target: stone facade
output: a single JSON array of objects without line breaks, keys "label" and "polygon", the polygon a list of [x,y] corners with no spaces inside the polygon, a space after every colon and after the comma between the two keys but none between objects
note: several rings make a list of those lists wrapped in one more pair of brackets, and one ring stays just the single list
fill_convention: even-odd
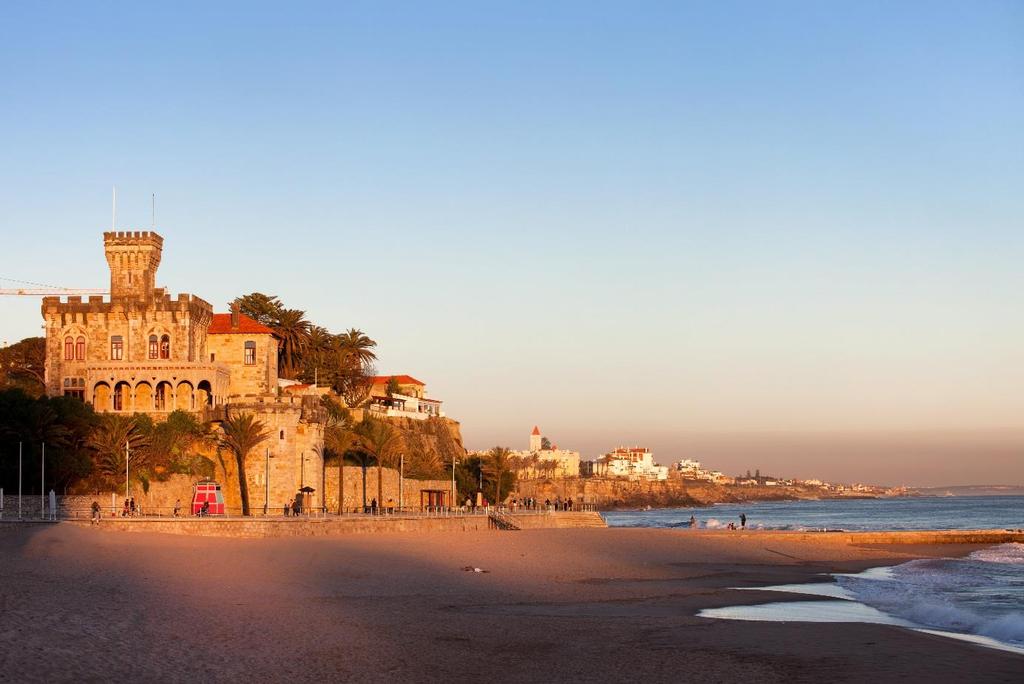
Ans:
[{"label": "stone facade", "polygon": [[182,294],[174,298],[153,284],[164,240],[154,232],[105,232],[104,246],[111,273],[110,300],[94,295],[84,302],[75,295],[62,302],[59,297],[44,297],[41,307],[46,329],[46,387],[48,395],[73,395],[93,404],[97,411],[117,411],[162,414],[178,409],[193,411],[225,403],[231,375],[226,365],[206,361],[207,330],[213,315],[211,304],[194,295]]},{"label": "stone facade", "polygon": [[231,368],[228,393],[232,397],[249,397],[276,393],[278,376],[278,340],[271,330],[244,316],[235,309],[229,314],[215,314],[208,331],[207,344],[210,362],[223,364]]},{"label": "stone facade", "polygon": [[[382,468],[383,499],[381,503],[394,502],[395,507],[399,506],[400,496],[404,496],[404,505],[406,509],[418,509],[431,506],[430,501],[435,502],[433,506],[447,506],[450,498],[451,480],[418,480],[405,478],[400,489],[399,482],[399,472],[391,468]],[[352,513],[363,509],[363,494],[362,471],[360,467],[347,464],[344,468],[344,512]],[[325,491],[328,510],[334,512],[338,511],[338,496],[339,470],[336,463],[328,465],[324,473],[323,491]],[[366,471],[366,501],[368,505],[378,497],[377,476],[377,467],[371,466]]]},{"label": "stone facade", "polygon": [[[252,401],[230,404],[226,409],[228,416],[243,413],[251,414],[264,425],[270,437],[247,456],[245,465],[251,510],[255,514],[262,514],[265,506],[270,511],[277,511],[297,496],[303,487],[312,487],[315,491],[304,496],[304,506],[321,507],[323,462],[323,423],[318,399],[314,397],[280,397],[265,395]],[[215,456],[216,479],[224,484],[225,501],[230,509],[241,510],[241,504],[237,465],[232,454],[221,452]]]}]

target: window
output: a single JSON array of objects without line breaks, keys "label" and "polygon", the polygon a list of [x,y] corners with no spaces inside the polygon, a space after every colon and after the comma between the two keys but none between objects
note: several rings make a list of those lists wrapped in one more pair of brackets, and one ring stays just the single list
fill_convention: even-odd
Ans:
[{"label": "window", "polygon": [[72,337],[69,336],[65,338],[64,345],[64,354],[65,360],[74,360],[74,342]]},{"label": "window", "polygon": [[84,336],[79,336],[76,341],[75,359],[80,361],[85,360],[85,340]]},{"label": "window", "polygon": [[84,378],[65,378],[63,394],[65,396],[76,398],[84,401],[85,396],[85,392],[84,388],[85,384]]},{"label": "window", "polygon": [[284,430],[281,430],[280,433],[280,439],[283,440],[285,439],[285,434]]},{"label": "window", "polygon": [[123,337],[119,335],[111,337],[111,349],[110,356],[111,360],[117,360],[115,361],[123,360]]},{"label": "window", "polygon": [[214,363],[216,359],[216,355],[215,353],[211,353],[210,356],[210,362],[213,363]]},{"label": "window", "polygon": [[160,359],[170,359],[170,339],[168,335],[162,335],[160,342]]},{"label": "window", "polygon": [[158,339],[156,335],[150,335],[148,339],[148,359],[158,359],[158,351],[159,347],[158,343]]},{"label": "window", "polygon": [[244,365],[255,365],[255,361],[256,345],[254,341],[246,341],[244,345]]}]

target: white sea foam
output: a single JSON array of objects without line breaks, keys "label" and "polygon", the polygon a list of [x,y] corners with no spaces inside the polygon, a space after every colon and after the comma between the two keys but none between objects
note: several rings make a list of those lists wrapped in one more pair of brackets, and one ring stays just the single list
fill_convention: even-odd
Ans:
[{"label": "white sea foam", "polygon": [[885,573],[863,573],[859,575],[838,575],[836,581],[858,601],[892,615],[925,627],[990,637],[1014,645],[1024,644],[1024,613],[1019,610],[1024,598],[1020,573],[1014,566],[1024,563],[1024,544],[1005,544],[976,552],[964,559],[930,559],[914,561],[893,567]]},{"label": "white sea foam", "polygon": [[984,562],[1010,564],[1024,564],[1024,543],[1007,543],[973,552],[968,558]]}]

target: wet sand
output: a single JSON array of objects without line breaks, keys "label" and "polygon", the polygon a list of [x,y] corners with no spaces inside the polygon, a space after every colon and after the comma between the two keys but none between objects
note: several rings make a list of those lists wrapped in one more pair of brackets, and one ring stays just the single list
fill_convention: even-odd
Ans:
[{"label": "wet sand", "polygon": [[[694,617],[700,608],[807,598],[729,588],[820,580],[820,573],[857,570],[918,557],[964,555],[979,546],[854,545],[826,534],[812,539],[770,534],[736,535],[636,529],[571,529],[345,536],[321,538],[237,539],[115,532],[64,524],[49,526],[0,525],[0,680],[7,681],[303,681],[691,681],[813,682],[828,681],[1019,681],[1024,670],[1023,656],[884,625],[735,622]],[[486,573],[464,572],[464,565],[487,569]]]}]

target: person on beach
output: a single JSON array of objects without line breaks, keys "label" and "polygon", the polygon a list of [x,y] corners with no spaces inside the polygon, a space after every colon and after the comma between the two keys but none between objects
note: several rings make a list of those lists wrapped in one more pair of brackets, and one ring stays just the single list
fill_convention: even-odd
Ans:
[{"label": "person on beach", "polygon": [[689,520],[689,527],[692,528],[696,528],[697,526],[697,521],[694,515],[691,515],[690,519]]},{"label": "person on beach", "polygon": [[740,519],[740,524],[741,528],[745,529],[746,523],[746,517],[744,513],[741,513],[739,517]]},{"label": "person on beach", "polygon": [[174,506],[173,513],[173,517],[180,517],[181,503],[180,499],[177,499]]},{"label": "person on beach", "polygon": [[100,506],[98,502],[94,500],[91,505],[91,524],[97,524],[101,521],[100,510]]}]

